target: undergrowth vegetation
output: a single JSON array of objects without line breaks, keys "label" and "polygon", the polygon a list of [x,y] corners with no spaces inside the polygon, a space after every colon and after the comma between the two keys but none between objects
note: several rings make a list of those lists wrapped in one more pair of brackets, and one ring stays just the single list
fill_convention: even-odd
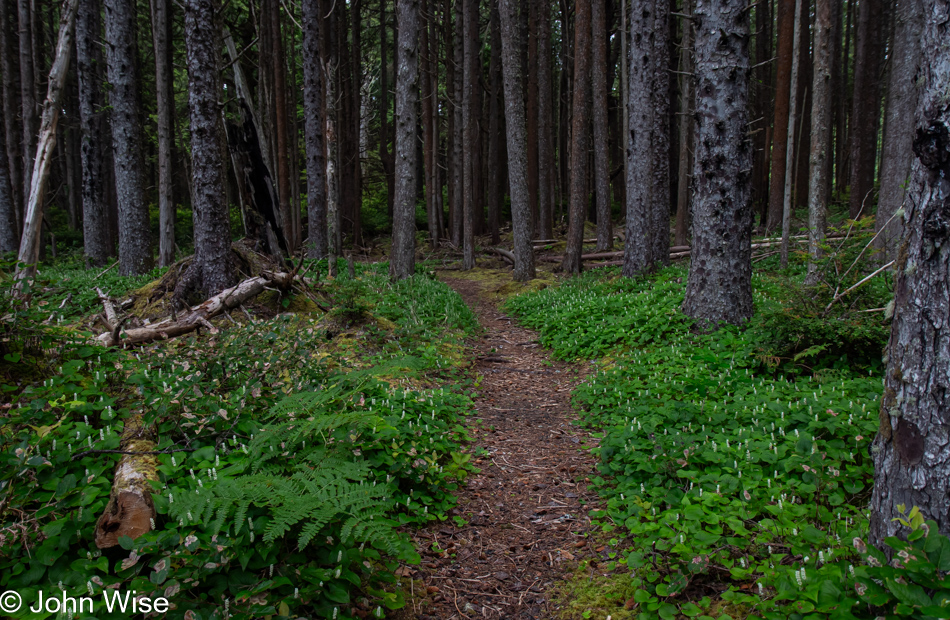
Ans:
[{"label": "undergrowth vegetation", "polygon": [[[98,597],[116,591],[167,597],[174,607],[165,617],[189,619],[287,617],[335,618],[380,617],[404,604],[394,569],[419,559],[401,526],[443,519],[455,501],[452,491],[466,472],[461,452],[467,436],[461,421],[471,404],[464,388],[462,339],[473,334],[478,322],[452,290],[422,275],[391,286],[385,264],[357,267],[356,278],[321,284],[310,292],[346,302],[326,314],[279,314],[267,320],[246,320],[237,312],[231,327],[128,351],[102,348],[75,320],[98,312],[98,300],[87,291],[98,284],[117,297],[145,282],[106,274],[93,283],[88,271],[49,270],[29,306],[3,296],[3,405],[0,435],[0,590],[17,590],[25,601],[36,601],[38,594]],[[158,452],[141,469],[154,477],[152,496],[157,514],[150,532],[100,552],[94,542],[95,526],[109,499],[125,420],[140,413]],[[100,606],[96,618],[129,616]],[[18,617],[55,617],[55,613],[35,615],[24,608]]]},{"label": "undergrowth vegetation", "polygon": [[[559,359],[595,359],[596,371],[575,393],[575,404],[584,411],[584,423],[598,430],[601,478],[596,480],[607,507],[591,514],[609,540],[608,569],[628,574],[634,595],[626,601],[602,602],[601,617],[624,618],[804,618],[947,617],[950,603],[950,542],[916,518],[913,548],[890,566],[881,551],[867,548],[868,504],[874,474],[869,445],[876,432],[882,368],[880,361],[888,330],[883,312],[863,312],[887,304],[887,284],[875,283],[841,309],[827,284],[804,287],[800,270],[754,276],[756,315],[747,326],[700,334],[681,312],[687,269],[673,266],[639,281],[621,278],[615,270],[601,270],[508,301],[506,309],[538,333]],[[841,256],[824,261],[834,275]],[[898,551],[909,543],[889,541]]]}]

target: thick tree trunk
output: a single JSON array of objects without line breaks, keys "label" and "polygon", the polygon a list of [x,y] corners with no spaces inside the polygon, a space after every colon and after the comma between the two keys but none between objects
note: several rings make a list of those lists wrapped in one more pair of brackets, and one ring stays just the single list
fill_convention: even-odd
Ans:
[{"label": "thick tree trunk", "polygon": [[8,169],[8,177],[10,181],[13,222],[13,234],[16,244],[18,244],[22,227],[21,219],[24,202],[23,189],[20,183],[22,177],[23,154],[18,120],[21,112],[19,84],[19,66],[17,60],[17,32],[18,21],[15,0],[0,0],[0,72],[2,72],[2,91],[4,124],[2,129],[5,133],[6,149],[3,154],[6,159],[0,163]]},{"label": "thick tree trunk", "polygon": [[434,250],[437,246],[439,234],[437,229],[435,207],[434,165],[436,160],[435,155],[435,142],[433,132],[433,120],[435,116],[435,95],[429,70],[429,62],[432,54],[428,24],[431,16],[428,0],[422,0],[421,14],[424,20],[421,30],[420,41],[422,65],[420,78],[421,84],[421,119],[422,131],[424,183],[427,224],[430,248]]},{"label": "thick tree trunk", "polygon": [[174,93],[172,87],[172,62],[170,6],[168,0],[151,0],[152,25],[156,78],[155,87],[156,95],[158,160],[159,252],[159,266],[166,267],[175,261],[175,223],[176,207],[173,193],[172,172],[172,134],[174,102]]},{"label": "thick tree trunk", "polygon": [[591,0],[579,0],[576,5],[574,41],[574,64],[573,117],[571,143],[569,223],[566,249],[562,269],[569,274],[579,274],[582,268],[581,256],[588,201],[589,164],[591,99]]},{"label": "thick tree trunk", "polygon": [[230,229],[224,184],[225,180],[221,118],[218,102],[221,86],[218,62],[219,38],[220,30],[217,20],[218,3],[214,0],[185,0],[185,35],[186,59],[189,81],[189,96],[193,184],[194,237],[195,253],[193,261],[176,286],[176,296],[181,300],[192,291],[200,291],[207,297],[224,289],[234,283],[234,275],[230,259]]},{"label": "thick tree trunk", "polygon": [[606,43],[607,39],[605,0],[592,0],[591,6],[592,34],[592,103],[594,166],[593,172],[594,190],[597,212],[597,251],[607,251],[613,248],[612,233],[608,148],[608,99]]},{"label": "thick tree trunk", "polygon": [[881,69],[884,57],[885,39],[883,28],[884,12],[884,0],[862,0],[858,6],[858,17],[855,38],[854,90],[850,139],[850,177],[849,211],[851,218],[871,215],[875,201],[873,196],[880,111],[882,73]]},{"label": "thick tree trunk", "polygon": [[100,6],[98,0],[80,0],[81,6],[77,16],[76,31],[77,65],[82,135],[81,153],[82,169],[83,236],[86,259],[91,266],[103,266],[114,253],[111,239],[108,206],[106,201],[105,188],[107,171],[104,146],[108,141],[108,131],[105,117],[101,111],[103,99],[100,86],[103,80],[102,57],[100,42]]},{"label": "thick tree trunk", "polygon": [[136,64],[135,23],[135,4],[130,0],[105,0],[105,23],[107,75],[110,86],[109,97],[111,112],[116,191],[118,200],[119,226],[119,270],[122,275],[133,275],[145,273],[153,266],[148,209],[144,194],[144,169],[142,163],[143,132],[139,112],[137,89],[139,85]]},{"label": "thick tree trunk", "polygon": [[769,198],[769,204],[766,222],[766,234],[773,232],[781,224],[782,218],[787,159],[787,140],[790,120],[789,111],[791,96],[791,74],[794,55],[793,50],[795,40],[794,33],[794,25],[797,13],[795,9],[796,4],[790,0],[780,0],[777,4],[777,36],[776,82]]},{"label": "thick tree trunk", "polygon": [[380,160],[387,186],[387,203],[388,213],[392,218],[393,212],[394,186],[395,181],[393,152],[389,147],[390,134],[389,117],[389,67],[387,55],[388,47],[388,39],[386,35],[386,0],[380,0],[379,11],[380,61],[380,87],[379,108],[380,122],[379,145],[378,149]]},{"label": "thick tree trunk", "polygon": [[946,0],[922,1],[922,15],[928,16],[915,36],[921,41],[919,99],[916,109],[913,148],[916,158],[912,166],[906,203],[907,235],[901,246],[896,272],[894,319],[887,351],[887,368],[880,414],[880,430],[871,448],[875,464],[875,484],[871,502],[871,542],[880,547],[887,536],[908,534],[894,519],[898,514],[898,505],[919,507],[924,518],[935,520],[941,534],[950,536],[950,453],[947,449],[947,438],[950,434],[950,328],[950,202],[947,197],[950,174],[950,110],[945,99],[950,89],[950,57],[946,53],[946,29],[950,3]]},{"label": "thick tree trunk", "polygon": [[627,101],[628,131],[626,138],[626,193],[627,199],[626,214],[625,246],[623,276],[632,277],[652,268],[652,210],[654,206],[652,198],[653,183],[652,170],[655,159],[652,155],[653,121],[653,46],[652,35],[657,18],[656,12],[657,4],[655,0],[633,0],[630,14],[628,68],[628,97]]},{"label": "thick tree trunk", "polygon": [[539,93],[538,67],[539,61],[539,6],[548,0],[521,0],[521,14],[524,36],[521,40],[524,47],[527,70],[525,77],[525,100],[527,148],[526,153],[528,195],[531,218],[531,236],[537,236],[539,220],[539,158],[538,147],[540,118],[538,105]]},{"label": "thick tree trunk", "polygon": [[539,2],[537,35],[538,41],[538,114],[539,121],[538,134],[538,236],[543,239],[550,239],[553,235],[554,188],[556,173],[554,151],[555,134],[554,129],[553,85],[552,80],[551,6],[549,2]]},{"label": "thick tree trunk", "polygon": [[475,268],[474,237],[476,198],[476,169],[477,111],[475,107],[478,69],[478,0],[461,0],[463,24],[462,95],[462,228],[463,270]]},{"label": "thick tree trunk", "polygon": [[817,262],[821,254],[820,246],[825,236],[827,206],[831,193],[831,157],[832,89],[831,70],[835,60],[833,40],[832,4],[838,0],[816,0],[815,13],[813,91],[812,98],[809,196],[808,201],[808,226],[809,244],[808,283],[814,283],[817,278]]},{"label": "thick tree trunk", "polygon": [[905,203],[905,187],[914,157],[912,149],[914,118],[918,95],[916,80],[921,50],[918,39],[923,23],[923,14],[919,0],[900,0],[894,12],[895,21],[894,34],[889,70],[888,86],[883,143],[883,162],[880,175],[880,194],[875,220],[875,229],[880,232],[877,246],[885,252],[883,262],[895,259],[903,231],[903,219],[892,215]]},{"label": "thick tree trunk", "polygon": [[697,0],[693,13],[695,30],[696,120],[692,257],[683,312],[709,328],[721,323],[740,324],[752,316],[751,261],[751,172],[752,154],[747,125],[747,99],[749,74],[748,29],[745,0]]},{"label": "thick tree trunk", "polygon": [[769,200],[769,142],[771,123],[772,97],[772,21],[770,11],[771,2],[765,1],[755,5],[755,67],[753,71],[755,103],[751,128],[754,132],[753,206],[756,212],[761,214],[760,220],[763,225],[767,216]]},{"label": "thick tree trunk", "polygon": [[306,144],[307,201],[309,236],[307,251],[309,258],[321,259],[327,257],[327,189],[325,152],[324,83],[323,69],[320,57],[320,23],[322,18],[319,0],[303,0],[302,9],[303,43],[302,53],[304,88],[304,109]]},{"label": "thick tree trunk", "polygon": [[418,98],[419,64],[418,52],[420,9],[419,0],[398,0],[396,7],[397,16],[398,56],[396,84],[396,141],[395,145],[396,189],[394,204],[393,239],[390,266],[390,276],[394,279],[403,279],[413,275],[415,268],[415,213],[416,179],[419,174],[416,155],[416,145],[418,125]]},{"label": "thick tree trunk", "polygon": [[527,134],[524,114],[525,104],[518,54],[519,44],[516,15],[515,0],[500,0],[499,9],[501,23],[502,67],[504,76],[505,112],[507,123],[507,136],[509,191],[511,199],[514,252],[514,265],[513,278],[517,281],[525,281],[535,278],[534,255],[531,240],[531,210],[527,179]]},{"label": "thick tree trunk", "polygon": [[37,142],[31,178],[18,257],[19,264],[16,276],[18,283],[30,279],[34,276],[40,252],[40,239],[47,182],[56,141],[56,129],[59,118],[63,93],[72,47],[75,22],[79,0],[69,0],[61,12],[57,45],[49,77],[47,98],[44,104],[39,136]]}]

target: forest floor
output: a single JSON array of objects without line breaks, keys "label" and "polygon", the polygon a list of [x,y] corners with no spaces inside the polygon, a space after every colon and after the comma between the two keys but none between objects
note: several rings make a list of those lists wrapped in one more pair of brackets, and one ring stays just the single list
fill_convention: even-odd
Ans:
[{"label": "forest floor", "polygon": [[404,616],[426,620],[479,617],[519,620],[555,618],[558,605],[552,599],[555,583],[572,575],[581,557],[595,554],[588,515],[598,497],[587,487],[596,467],[589,449],[598,440],[577,427],[570,403],[571,392],[588,374],[584,366],[555,361],[538,343],[535,332],[519,327],[497,307],[481,282],[447,277],[442,279],[459,293],[476,314],[484,331],[475,346],[475,372],[481,378],[475,399],[476,413],[467,420],[473,440],[474,464],[481,472],[471,475],[459,490],[453,521],[441,522],[413,534],[423,559],[420,566],[403,568],[403,577],[412,577],[411,594]]}]

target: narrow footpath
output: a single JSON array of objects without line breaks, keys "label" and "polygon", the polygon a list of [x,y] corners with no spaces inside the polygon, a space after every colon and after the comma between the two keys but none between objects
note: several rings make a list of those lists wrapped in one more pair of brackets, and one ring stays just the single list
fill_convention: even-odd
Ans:
[{"label": "narrow footpath", "polygon": [[520,327],[481,294],[480,282],[444,277],[447,284],[459,292],[478,317],[485,331],[476,346],[476,374],[482,378],[475,401],[477,413],[467,421],[473,439],[473,460],[480,473],[470,476],[459,492],[459,502],[450,519],[416,532],[415,539],[423,560],[420,566],[402,568],[403,576],[412,579],[411,599],[400,617],[427,620],[449,620],[469,617],[538,620],[558,617],[550,594],[554,583],[569,576],[581,558],[597,555],[588,546],[589,514],[598,497],[586,487],[595,472],[595,460],[583,446],[595,445],[596,440],[569,422],[576,418],[570,407],[570,393],[589,371],[586,363],[567,364],[555,361],[538,345],[536,333]]}]

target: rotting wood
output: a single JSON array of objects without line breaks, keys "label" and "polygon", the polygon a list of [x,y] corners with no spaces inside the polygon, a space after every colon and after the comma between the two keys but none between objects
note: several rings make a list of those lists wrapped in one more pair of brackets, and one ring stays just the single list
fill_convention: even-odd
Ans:
[{"label": "rotting wood", "polygon": [[508,262],[513,265],[515,262],[514,254],[507,250],[501,248],[493,247],[484,248],[486,252],[493,253],[497,254],[502,257]]},{"label": "rotting wood", "polygon": [[109,332],[100,335],[98,339],[103,345],[108,346],[139,344],[159,339],[173,338],[196,330],[200,327],[208,325],[208,321],[224,312],[239,307],[246,301],[261,293],[268,287],[283,290],[290,289],[295,280],[303,277],[292,272],[274,273],[264,271],[261,275],[247,279],[234,286],[225,290],[194,307],[184,316],[172,317],[147,326],[127,330],[119,334],[112,323]]},{"label": "rotting wood", "polygon": [[153,429],[145,425],[141,414],[134,414],[125,420],[125,426],[121,440],[121,450],[131,454],[124,454],[116,466],[110,499],[96,525],[95,538],[96,546],[101,549],[112,547],[118,544],[120,537],[127,536],[134,539],[153,529],[154,520],[156,513],[151,494],[151,482],[158,482],[157,459],[154,453],[156,446]]}]

